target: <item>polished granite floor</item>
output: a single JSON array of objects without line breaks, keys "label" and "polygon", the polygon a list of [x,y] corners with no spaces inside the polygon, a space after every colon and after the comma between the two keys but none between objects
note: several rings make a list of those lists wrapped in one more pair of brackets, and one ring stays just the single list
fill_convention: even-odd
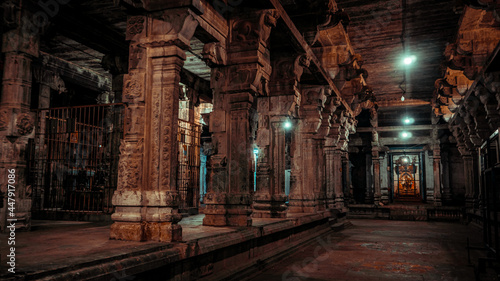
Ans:
[{"label": "polished granite floor", "polygon": [[285,281],[316,280],[368,281],[383,280],[462,280],[466,281],[475,280],[473,267],[468,264],[466,246],[467,236],[471,239],[471,244],[480,244],[481,234],[477,228],[456,223],[402,221],[380,220],[351,220],[353,226],[338,233],[333,233],[319,237],[310,244],[299,249],[279,262],[271,265],[257,274],[251,276],[246,280],[281,280]]}]

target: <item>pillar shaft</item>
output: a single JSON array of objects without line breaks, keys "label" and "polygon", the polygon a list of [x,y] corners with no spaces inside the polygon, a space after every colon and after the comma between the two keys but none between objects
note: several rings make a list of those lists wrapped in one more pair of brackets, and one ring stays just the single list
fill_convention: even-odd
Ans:
[{"label": "pillar shaft", "polygon": [[440,169],[441,161],[440,150],[439,145],[435,145],[435,146],[433,150],[433,165],[434,187],[434,203],[437,207],[442,205],[441,198],[441,167]]},{"label": "pillar shaft", "polygon": [[254,195],[254,210],[253,217],[286,217],[286,208],[285,204],[286,200],[285,189],[285,157],[286,153],[285,134],[286,133],[284,125],[287,120],[287,117],[271,117],[265,114],[266,110],[265,105],[267,103],[259,101],[258,112],[260,112],[260,118],[257,142],[259,152],[257,174],[257,189]]},{"label": "pillar shaft", "polygon": [[466,193],[465,195],[466,199],[466,206],[468,207],[472,207],[474,202],[474,166],[473,156],[471,155],[465,155],[463,156],[464,170],[465,181]]},{"label": "pillar shaft", "polygon": [[380,174],[380,161],[378,148],[374,148],[373,150],[372,148],[372,155],[373,175],[374,194],[373,197],[374,202],[377,206],[380,203],[381,197]]}]

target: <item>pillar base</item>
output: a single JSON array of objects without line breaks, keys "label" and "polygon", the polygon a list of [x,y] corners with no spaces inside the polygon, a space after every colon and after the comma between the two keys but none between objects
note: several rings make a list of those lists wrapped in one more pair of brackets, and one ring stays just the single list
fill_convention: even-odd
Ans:
[{"label": "pillar base", "polygon": [[252,224],[250,204],[251,200],[249,194],[244,194],[208,193],[205,197],[206,208],[204,212],[206,217],[203,220],[203,225],[208,226],[251,226]]},{"label": "pillar base", "polygon": [[254,200],[252,217],[259,218],[285,218],[286,216],[287,207],[285,204],[287,197],[282,195],[275,195],[270,198],[268,194],[254,194]]},{"label": "pillar base", "polygon": [[442,206],[442,202],[441,197],[437,197],[439,198],[435,198],[433,203],[435,207],[436,206],[438,207]]},{"label": "pillar base", "polygon": [[303,198],[298,197],[298,196],[294,198],[293,194],[290,198],[289,202],[288,213],[315,213],[317,210],[317,200],[315,200],[314,195],[304,196],[301,197]]},{"label": "pillar base", "polygon": [[132,241],[156,241],[163,242],[182,241],[182,230],[181,226],[175,223],[169,222],[116,222],[110,226],[110,239]]}]

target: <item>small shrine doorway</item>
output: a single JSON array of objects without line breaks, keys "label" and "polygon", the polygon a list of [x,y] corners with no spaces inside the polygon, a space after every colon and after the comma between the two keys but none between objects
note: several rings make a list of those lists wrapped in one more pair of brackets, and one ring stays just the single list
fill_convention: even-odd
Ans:
[{"label": "small shrine doorway", "polygon": [[392,157],[393,195],[393,201],[398,202],[422,202],[423,198],[423,188],[421,178],[422,171],[420,158],[418,154],[394,154]]}]

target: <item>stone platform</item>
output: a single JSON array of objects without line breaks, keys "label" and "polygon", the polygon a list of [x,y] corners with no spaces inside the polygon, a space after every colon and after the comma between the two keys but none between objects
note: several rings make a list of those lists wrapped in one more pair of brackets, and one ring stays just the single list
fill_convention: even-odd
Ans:
[{"label": "stone platform", "polygon": [[353,204],[349,206],[348,218],[353,219],[386,219],[395,220],[418,221],[460,221],[464,216],[462,208],[445,206],[437,207],[431,204],[415,203],[408,203],[404,204],[395,204],[380,206],[369,204]]},{"label": "stone platform", "polygon": [[16,275],[7,274],[5,255],[9,246],[5,242],[7,237],[2,233],[0,276],[0,280],[189,280],[202,277],[214,280],[219,280],[269,259],[319,235],[331,232],[342,224],[331,218],[329,212],[315,214],[305,214],[290,216],[285,219],[254,219],[253,227],[216,227],[202,226],[203,214],[184,218],[181,222],[184,241],[176,243],[136,242],[109,240],[109,223],[100,223],[57,221],[34,221],[32,232],[16,232]]}]

